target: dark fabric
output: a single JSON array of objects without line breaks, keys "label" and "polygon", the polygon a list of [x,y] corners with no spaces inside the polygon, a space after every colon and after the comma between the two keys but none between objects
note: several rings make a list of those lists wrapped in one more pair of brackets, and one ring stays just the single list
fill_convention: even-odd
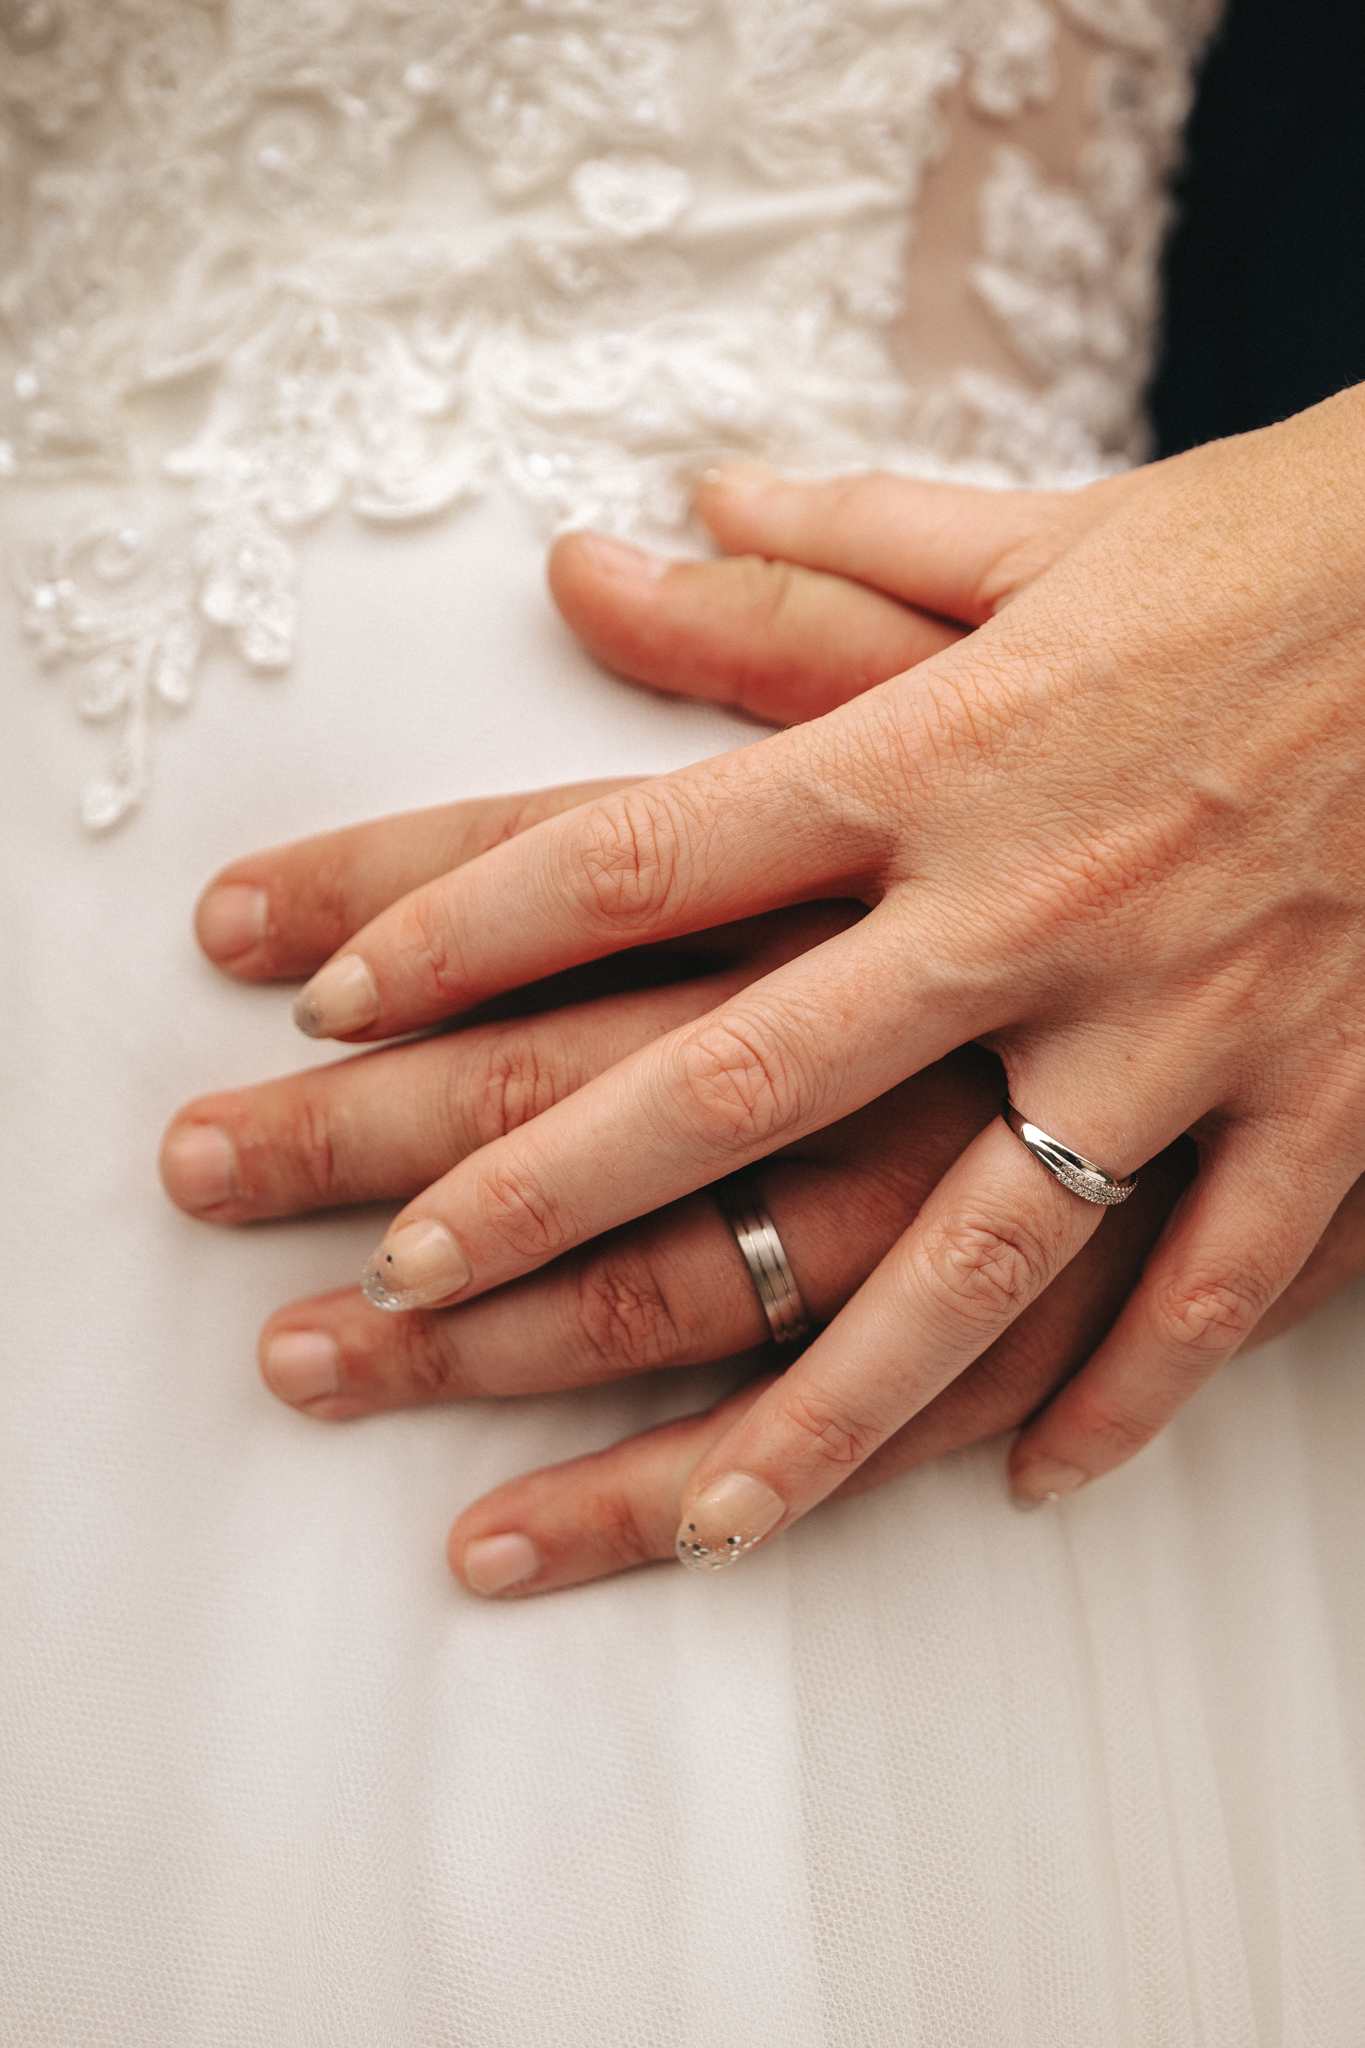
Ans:
[{"label": "dark fabric", "polygon": [[1203,68],[1186,142],[1186,171],[1178,190],[1179,215],[1164,265],[1164,338],[1149,405],[1158,453],[1166,454],[1281,419],[1365,378],[1365,0],[1230,0],[1228,15]]}]

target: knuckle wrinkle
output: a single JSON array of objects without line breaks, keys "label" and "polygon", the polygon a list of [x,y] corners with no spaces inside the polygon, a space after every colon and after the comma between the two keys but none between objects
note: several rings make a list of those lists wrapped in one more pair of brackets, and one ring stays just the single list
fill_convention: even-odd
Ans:
[{"label": "knuckle wrinkle", "polygon": [[923,1247],[924,1266],[933,1294],[956,1314],[991,1330],[1011,1323],[1040,1292],[1049,1276],[1040,1248],[1021,1232],[1011,1235],[987,1225],[960,1221],[940,1225],[929,1232]]},{"label": "knuckle wrinkle", "polygon": [[596,1260],[587,1265],[579,1278],[578,1307],[580,1327],[592,1353],[612,1377],[651,1370],[677,1361],[684,1345],[678,1322],[661,1287],[642,1263]]},{"label": "knuckle wrinkle", "polygon": [[589,918],[615,935],[651,929],[663,914],[676,893],[679,853],[666,806],[656,791],[636,788],[599,801],[591,811],[589,836],[576,854],[578,893]]},{"label": "knuckle wrinkle", "polygon": [[569,1225],[537,1180],[519,1162],[509,1159],[492,1159],[485,1164],[481,1179],[481,1206],[493,1231],[515,1257],[541,1262],[560,1253],[572,1239]]}]

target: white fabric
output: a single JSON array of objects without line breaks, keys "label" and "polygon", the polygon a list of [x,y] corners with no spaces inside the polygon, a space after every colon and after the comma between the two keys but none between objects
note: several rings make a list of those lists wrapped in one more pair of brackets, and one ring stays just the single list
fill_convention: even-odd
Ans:
[{"label": "white fabric", "polygon": [[[66,674],[37,673],[16,599],[2,611],[0,1189],[8,1254],[0,1488],[0,2036],[17,2048],[678,2048],[1346,2048],[1365,2037],[1365,1629],[1361,1627],[1365,1293],[1344,1297],[1295,1337],[1226,1371],[1148,1453],[1094,1491],[1026,1517],[1008,1506],[998,1442],[817,1516],[728,1577],[697,1579],[669,1565],[521,1606],[481,1604],[448,1579],[441,1544],[453,1513],[491,1484],[707,1400],[715,1376],[692,1372],[581,1395],[319,1425],[281,1408],[255,1378],[255,1331],[278,1301],[351,1280],[383,1221],[374,1214],[215,1232],[172,1211],[154,1174],[158,1132],[185,1097],[331,1055],[297,1039],[281,991],[235,987],[196,956],[188,916],[202,880],[235,852],[387,809],[592,774],[653,771],[742,742],[751,726],[608,679],[571,644],[542,591],[542,539],[512,476],[443,521],[395,528],[323,522],[298,551],[297,657],[286,675],[253,675],[210,647],[187,716],[159,719],[156,776],[142,809],[98,843],[75,824],[73,798],[105,747],[70,721]],[[18,484],[3,511],[12,548],[107,515],[92,484]],[[1139,0],[1068,0],[1067,17],[1136,47],[1177,18]],[[947,17],[929,6],[864,10],[876,36]],[[314,0],[315,34],[358,35],[363,11]],[[1039,6],[1015,10],[1019,63],[1036,78]],[[653,19],[678,35],[701,10],[658,3]]]}]

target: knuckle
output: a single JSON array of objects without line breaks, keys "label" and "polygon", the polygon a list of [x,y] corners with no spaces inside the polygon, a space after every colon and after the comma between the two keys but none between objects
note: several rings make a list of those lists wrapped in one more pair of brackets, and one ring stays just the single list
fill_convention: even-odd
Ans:
[{"label": "knuckle", "polygon": [[582,1517],[590,1545],[614,1568],[621,1569],[645,1562],[661,1554],[659,1546],[651,1541],[634,1503],[626,1493],[612,1489],[592,1495],[585,1504]]},{"label": "knuckle", "polygon": [[439,1006],[458,1000],[468,980],[463,961],[456,946],[452,924],[444,899],[436,889],[426,889],[417,891],[403,907],[400,945],[405,973],[426,1000]]},{"label": "knuckle", "polygon": [[1170,1408],[1154,1399],[1149,1402],[1131,1399],[1131,1392],[1119,1401],[1109,1399],[1103,1391],[1094,1394],[1078,1380],[1072,1423],[1079,1439],[1101,1445],[1120,1462],[1125,1461],[1151,1441],[1168,1419]]},{"label": "knuckle", "polygon": [[666,800],[658,789],[646,787],[619,792],[592,805],[585,823],[585,834],[576,851],[572,881],[577,898],[590,921],[618,937],[622,931],[648,930],[658,921],[677,892],[680,848]]},{"label": "knuckle", "polygon": [[1050,1275],[1042,1247],[1022,1228],[1009,1233],[982,1223],[960,1218],[936,1224],[927,1231],[922,1247],[922,1269],[932,1297],[956,1317],[985,1328],[998,1328],[1013,1321],[1042,1289]]},{"label": "knuckle", "polygon": [[321,1101],[311,1093],[305,1093],[297,1104],[290,1132],[290,1151],[301,1185],[318,1205],[328,1205],[344,1192],[334,1126]]},{"label": "knuckle", "polygon": [[528,1166],[519,1159],[493,1156],[484,1164],[479,1185],[480,1204],[491,1230],[516,1258],[540,1263],[559,1254],[573,1240],[570,1226]]},{"label": "knuckle", "polygon": [[610,1375],[618,1377],[649,1370],[677,1361],[683,1350],[683,1333],[661,1285],[645,1261],[634,1257],[596,1258],[587,1263],[578,1277],[576,1308],[579,1327],[592,1356]]},{"label": "knuckle", "polygon": [[1176,1278],[1158,1290],[1153,1301],[1154,1320],[1162,1343],[1177,1356],[1186,1358],[1193,1369],[1202,1360],[1217,1359],[1235,1350],[1252,1332],[1268,1304],[1269,1292],[1245,1280],[1198,1285]]},{"label": "knuckle", "polygon": [[452,1399],[468,1391],[455,1349],[448,1340],[450,1319],[439,1319],[419,1312],[402,1319],[403,1350],[401,1366],[404,1387],[420,1401],[436,1401]]},{"label": "knuckle", "polygon": [[821,1464],[848,1467],[860,1465],[875,1450],[885,1434],[871,1419],[854,1413],[846,1401],[834,1398],[816,1384],[791,1388],[783,1405],[783,1419]]},{"label": "knuckle", "polygon": [[475,1144],[485,1144],[533,1120],[557,1101],[560,1093],[554,1071],[542,1059],[533,1036],[527,1033],[511,1039],[500,1037],[489,1046],[482,1084],[472,1096],[464,1076],[452,1077],[451,1123],[472,1126]]},{"label": "knuckle", "polygon": [[768,1143],[777,1140],[802,1120],[805,1090],[790,1053],[751,1020],[732,1017],[707,1020],[684,1040],[680,1052],[682,1089],[705,1131],[744,1142]]}]

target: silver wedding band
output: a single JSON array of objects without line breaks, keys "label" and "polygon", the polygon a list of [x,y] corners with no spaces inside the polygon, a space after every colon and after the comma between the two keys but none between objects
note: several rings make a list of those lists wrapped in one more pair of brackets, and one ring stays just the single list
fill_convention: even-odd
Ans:
[{"label": "silver wedding band", "polygon": [[1091,1203],[1112,1207],[1126,1200],[1137,1184],[1137,1173],[1125,1180],[1116,1178],[1092,1161],[1071,1150],[1030,1122],[1007,1099],[1000,1112],[1002,1120],[1038,1161],[1070,1192]]},{"label": "silver wedding band", "polygon": [[787,1256],[752,1172],[744,1170],[717,1184],[712,1191],[746,1262],[775,1345],[792,1345],[807,1337],[813,1327]]}]

